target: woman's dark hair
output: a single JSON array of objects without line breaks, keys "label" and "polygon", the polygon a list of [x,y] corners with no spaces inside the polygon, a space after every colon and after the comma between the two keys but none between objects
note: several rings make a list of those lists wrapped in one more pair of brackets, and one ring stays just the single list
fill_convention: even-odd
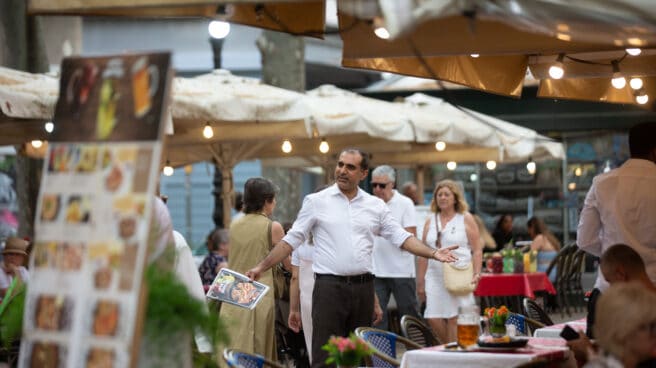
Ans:
[{"label": "woman's dark hair", "polygon": [[267,201],[271,201],[273,200],[278,189],[276,185],[269,180],[261,177],[254,178],[251,178],[246,181],[244,189],[244,213],[253,213],[261,211]]},{"label": "woman's dark hair", "polygon": [[502,224],[507,217],[513,217],[509,214],[507,213],[503,213],[499,218],[496,224],[494,231],[498,231],[501,232],[503,231],[501,225],[502,227]]}]

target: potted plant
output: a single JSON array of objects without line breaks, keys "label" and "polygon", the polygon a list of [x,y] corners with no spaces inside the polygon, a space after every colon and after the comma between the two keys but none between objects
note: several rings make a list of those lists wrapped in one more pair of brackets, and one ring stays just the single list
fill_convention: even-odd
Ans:
[{"label": "potted plant", "polygon": [[339,367],[343,368],[348,367],[359,367],[362,359],[371,355],[372,354],[372,350],[367,343],[352,333],[351,333],[349,337],[340,337],[332,336],[322,349],[328,351],[328,358],[326,361],[327,364],[335,364]]},{"label": "potted plant", "polygon": [[498,308],[491,307],[485,309],[484,313],[487,318],[488,322],[488,329],[490,334],[495,337],[500,337],[506,335],[506,322],[508,318],[509,311],[505,305],[503,305]]}]

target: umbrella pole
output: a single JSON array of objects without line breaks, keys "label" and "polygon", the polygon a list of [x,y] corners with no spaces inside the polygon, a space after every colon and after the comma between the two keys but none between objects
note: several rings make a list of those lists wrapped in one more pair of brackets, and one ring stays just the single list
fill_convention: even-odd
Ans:
[{"label": "umbrella pole", "polygon": [[415,174],[415,178],[417,186],[417,191],[418,197],[417,197],[419,204],[424,204],[424,188],[425,166],[421,165],[420,165],[416,167]]},{"label": "umbrella pole", "polygon": [[222,166],[220,168],[223,176],[222,179],[222,196],[224,228],[229,229],[231,221],[231,214],[233,198],[233,191],[234,187],[233,182],[233,167],[220,165]]}]

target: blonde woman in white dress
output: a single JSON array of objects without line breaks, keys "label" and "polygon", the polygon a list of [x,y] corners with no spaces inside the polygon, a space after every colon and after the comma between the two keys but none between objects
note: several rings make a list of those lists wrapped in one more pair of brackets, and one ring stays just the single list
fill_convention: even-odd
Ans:
[{"label": "blonde woman in white dress", "polygon": [[[472,283],[476,286],[480,278],[482,263],[482,247],[479,234],[478,227],[473,217],[468,211],[468,207],[460,187],[454,181],[444,180],[437,183],[431,204],[432,214],[427,218],[424,226],[422,239],[427,246],[441,248],[458,245],[457,249],[452,251],[457,255],[458,261],[454,262],[454,266],[458,269],[472,261],[474,271]],[[452,294],[445,287],[443,277],[443,269],[444,265],[440,262],[418,258],[417,290],[419,298],[426,301],[424,316],[442,343],[456,341],[458,306],[475,304],[473,293],[463,294]],[[437,218],[441,223],[436,223]]]}]

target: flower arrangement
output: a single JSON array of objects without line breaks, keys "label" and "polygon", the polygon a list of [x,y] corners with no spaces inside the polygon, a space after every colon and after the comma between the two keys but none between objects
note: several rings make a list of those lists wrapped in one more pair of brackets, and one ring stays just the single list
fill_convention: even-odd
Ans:
[{"label": "flower arrangement", "polygon": [[501,305],[499,308],[489,307],[484,310],[484,314],[488,320],[488,326],[490,334],[494,336],[501,336],[505,335],[506,331],[505,325],[509,315],[509,310],[505,305]]},{"label": "flower arrangement", "polygon": [[322,349],[328,351],[328,358],[325,363],[329,364],[335,363],[338,366],[359,366],[362,359],[371,355],[373,351],[368,344],[353,333],[351,333],[349,337],[340,337],[332,336]]}]

